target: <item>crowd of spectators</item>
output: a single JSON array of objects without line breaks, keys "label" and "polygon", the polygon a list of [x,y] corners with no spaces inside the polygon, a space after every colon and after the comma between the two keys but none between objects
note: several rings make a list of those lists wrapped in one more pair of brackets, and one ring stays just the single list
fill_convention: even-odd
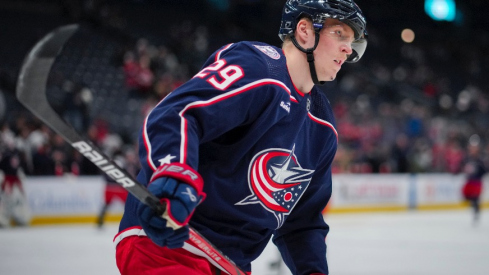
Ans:
[{"label": "crowd of spectators", "polygon": [[[15,155],[16,164],[6,163],[1,167],[4,172],[8,171],[19,172],[25,175],[43,176],[47,175],[54,176],[62,176],[67,174],[78,175],[102,175],[98,168],[70,146],[62,137],[54,132],[44,124],[31,116],[23,116],[17,118],[14,125],[3,124],[0,130],[0,159],[6,156]],[[137,144],[125,144],[118,134],[110,131],[104,121],[100,120],[95,122],[89,126],[87,133],[87,137],[92,143],[100,148],[108,156],[112,157],[117,155],[122,156],[125,168],[131,171],[131,173],[137,174],[139,167],[137,156]]]},{"label": "crowd of spectators", "polygon": [[[397,55],[386,60],[381,54],[388,44],[373,31],[373,56],[357,65],[348,67],[335,84],[324,88],[324,92],[331,98],[336,116],[340,144],[334,166],[336,173],[404,173],[437,172],[460,173],[467,155],[467,147],[471,144],[482,146],[483,158],[489,166],[489,134],[487,130],[489,125],[489,95],[484,89],[486,82],[479,76],[486,68],[480,52],[488,50],[481,44],[473,50],[479,54],[466,55],[464,51],[456,47],[451,43],[432,45],[425,43],[399,45]],[[159,92],[158,79],[153,82],[153,91],[160,99],[183,82],[184,76],[175,81],[168,74],[183,71],[175,68],[163,73],[168,80],[164,94]],[[159,55],[154,55],[149,60],[150,64],[160,64],[169,61]],[[181,65],[173,53],[170,59],[172,64]],[[453,72],[458,70],[463,79],[454,78]],[[189,48],[188,52],[195,52],[197,48]],[[153,70],[155,75],[163,75],[157,70]],[[193,36],[189,35],[184,38],[191,40]],[[164,48],[166,58],[168,49]],[[186,63],[187,67],[196,65]]]},{"label": "crowd of spectators", "polygon": [[488,82],[480,73],[489,69],[483,53],[488,53],[487,44],[483,42],[488,33],[478,33],[481,39],[473,39],[472,52],[459,47],[462,37],[445,37],[443,42],[436,37],[410,44],[404,43],[398,45],[391,43],[375,29],[371,30],[374,38],[367,53],[370,57],[360,62],[361,69],[351,67],[339,82],[334,104],[338,131],[340,135],[340,145],[336,159],[336,172],[440,172],[457,173],[461,172],[469,145],[475,145],[482,147],[482,157],[489,166],[489,99]]},{"label": "crowd of spectators", "polygon": [[[339,136],[339,145],[334,164],[334,173],[460,173],[467,154],[467,146],[476,144],[482,148],[482,158],[489,167],[489,100],[488,81],[482,72],[487,71],[488,46],[477,39],[472,40],[471,52],[457,46],[457,41],[406,43],[397,45],[374,28],[370,30],[369,48],[364,58],[358,64],[346,66],[335,82],[323,88],[334,108]],[[169,43],[157,43],[140,36],[123,54],[120,62],[125,78],[125,86],[131,98],[143,99],[138,107],[145,114],[170,92],[183,83],[198,71],[207,56],[216,49],[212,47],[207,27],[190,21],[169,26]],[[6,144],[15,140],[16,146],[24,152],[26,172],[30,175],[59,175],[70,173],[83,175],[98,174],[97,169],[71,148],[60,137],[34,118],[19,117],[13,125],[4,124],[2,128],[2,148],[7,148]],[[112,156],[117,150],[127,153],[129,162],[136,166],[137,162],[134,157],[136,140],[123,141],[117,133],[113,133],[103,120],[93,117],[86,130],[93,142]],[[232,42],[239,38],[233,37]]]}]

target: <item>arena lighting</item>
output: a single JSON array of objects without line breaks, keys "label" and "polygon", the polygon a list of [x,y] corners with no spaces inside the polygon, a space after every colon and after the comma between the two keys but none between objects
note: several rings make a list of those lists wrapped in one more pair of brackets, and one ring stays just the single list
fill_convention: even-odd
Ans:
[{"label": "arena lighting", "polygon": [[228,10],[230,5],[229,0],[208,0],[213,7],[221,11],[225,11]]},{"label": "arena lighting", "polygon": [[425,0],[425,12],[433,19],[439,21],[454,21],[456,14],[456,6],[454,0]]},{"label": "arena lighting", "polygon": [[408,28],[406,29],[404,29],[401,33],[401,39],[406,43],[411,43],[413,42],[415,38],[415,34],[414,31]]}]

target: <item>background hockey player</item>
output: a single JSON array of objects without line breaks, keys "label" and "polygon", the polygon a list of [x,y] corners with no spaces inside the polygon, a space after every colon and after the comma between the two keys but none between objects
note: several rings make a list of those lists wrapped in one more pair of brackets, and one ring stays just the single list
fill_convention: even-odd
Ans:
[{"label": "background hockey player", "polygon": [[199,73],[160,102],[147,117],[142,128],[139,146],[142,169],[137,179],[167,205],[166,220],[159,217],[148,207],[129,194],[119,232],[114,241],[117,246],[117,264],[122,274],[219,274],[220,267],[212,261],[208,261],[198,249],[184,242],[189,238],[187,223],[192,226],[244,270],[250,273],[252,261],[258,257],[272,237],[280,251],[283,259],[293,274],[328,274],[325,238],[329,230],[321,214],[331,195],[331,164],[336,152],[338,137],[331,108],[325,95],[314,85],[333,80],[345,62],[357,62],[366,49],[366,22],[360,8],[351,0],[290,0],[285,3],[279,35],[283,42],[282,49],[259,42],[243,42],[226,45],[210,56]]},{"label": "background hockey player", "polygon": [[484,176],[487,172],[487,169],[482,159],[481,152],[481,146],[479,141],[475,142],[469,143],[467,147],[468,155],[464,161],[463,167],[463,171],[466,176],[466,180],[462,190],[463,195],[466,200],[470,202],[471,207],[473,211],[473,220],[475,224],[478,222],[480,214],[480,197],[482,192],[483,184],[482,180]]},{"label": "background hockey player", "polygon": [[23,170],[26,168],[25,154],[17,148],[15,137],[5,132],[0,132],[0,227],[10,227],[12,220],[16,226],[25,226],[29,224],[31,217],[28,201],[23,188],[22,181],[24,174]]},{"label": "background hockey player", "polygon": [[[119,200],[120,202],[125,203],[128,193],[126,189],[125,189],[113,179],[104,173],[105,188],[104,193],[104,202],[97,218],[97,227],[102,228],[104,224],[106,215],[109,208],[111,204],[113,204],[115,200]],[[116,164],[128,171],[128,164],[127,166],[124,154],[119,150],[114,153],[112,158]],[[130,174],[135,176],[135,172]]]}]

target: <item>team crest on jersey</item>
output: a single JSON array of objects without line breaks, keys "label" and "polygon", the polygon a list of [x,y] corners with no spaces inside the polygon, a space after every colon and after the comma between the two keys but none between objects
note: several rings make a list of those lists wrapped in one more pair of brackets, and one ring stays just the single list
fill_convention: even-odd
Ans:
[{"label": "team crest on jersey", "polygon": [[280,58],[280,54],[274,48],[270,46],[267,46],[253,45],[262,52],[264,53],[273,59],[277,60]]},{"label": "team crest on jersey", "polygon": [[260,204],[268,211],[274,214],[277,219],[277,228],[281,227],[285,220],[285,216],[289,215],[309,185],[314,170],[311,170],[302,168],[294,153],[295,146],[292,150],[278,149],[271,149],[260,152],[253,159],[250,164],[248,175],[248,181],[251,194],[235,205]]}]

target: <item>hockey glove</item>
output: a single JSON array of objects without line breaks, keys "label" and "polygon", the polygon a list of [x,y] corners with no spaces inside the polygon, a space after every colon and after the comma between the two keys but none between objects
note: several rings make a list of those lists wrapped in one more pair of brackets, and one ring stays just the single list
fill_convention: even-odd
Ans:
[{"label": "hockey glove", "polygon": [[147,190],[162,200],[159,201],[167,207],[163,216],[159,216],[149,207],[142,203],[138,205],[138,217],[141,225],[149,238],[156,244],[163,247],[174,248],[178,248],[183,246],[183,242],[189,238],[189,230],[187,225],[197,205],[201,203],[206,195],[203,191],[203,181],[199,174],[187,165],[178,163],[172,163],[160,167],[154,172]]}]

